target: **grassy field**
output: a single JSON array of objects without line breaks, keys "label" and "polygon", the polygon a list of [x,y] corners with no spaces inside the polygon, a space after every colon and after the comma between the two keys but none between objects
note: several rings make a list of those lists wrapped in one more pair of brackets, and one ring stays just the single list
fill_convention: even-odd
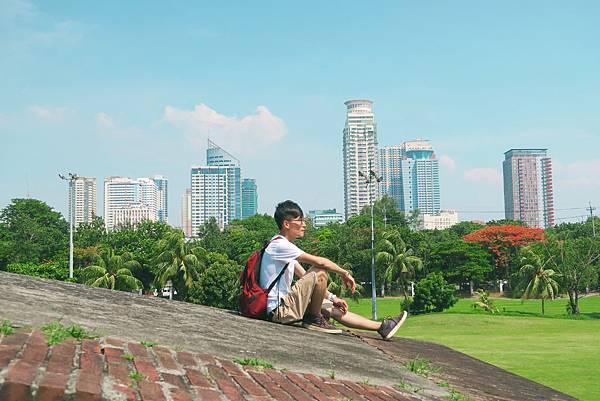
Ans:
[{"label": "grassy field", "polygon": [[[472,308],[472,300],[461,299],[453,308],[445,312],[410,317],[399,332],[399,336],[424,340],[442,344],[568,394],[585,401],[600,400],[600,387],[597,382],[600,375],[600,296],[582,298],[580,306],[582,316],[573,318],[566,314],[566,300],[546,301],[546,317],[541,317],[540,300],[531,300],[523,303],[519,300],[505,299],[496,299],[496,305],[503,313],[499,315],[491,315]],[[377,300],[378,317],[398,314],[400,299],[386,298]],[[351,301],[350,310],[368,317],[371,315],[371,299],[364,299],[357,303]]]}]

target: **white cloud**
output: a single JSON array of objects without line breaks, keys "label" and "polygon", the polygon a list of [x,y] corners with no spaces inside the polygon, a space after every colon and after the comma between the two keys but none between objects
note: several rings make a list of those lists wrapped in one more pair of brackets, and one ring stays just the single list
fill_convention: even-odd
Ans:
[{"label": "white cloud", "polygon": [[38,119],[49,122],[62,122],[66,120],[68,116],[71,112],[68,108],[62,107],[49,107],[43,106],[36,105],[29,107],[29,111],[37,117]]},{"label": "white cloud", "polygon": [[585,188],[600,188],[600,181],[598,178],[600,175],[600,159],[594,160],[584,160],[565,164],[558,162],[554,162],[554,175],[556,186],[562,189],[570,189],[579,190]]},{"label": "white cloud", "polygon": [[465,180],[473,182],[485,182],[489,183],[498,184],[502,183],[502,175],[499,169],[492,168],[476,168],[465,171],[464,176]]},{"label": "white cloud", "polygon": [[456,169],[456,161],[449,156],[447,155],[441,155],[440,158],[440,162],[442,166],[443,167],[448,171],[453,173]]},{"label": "white cloud", "polygon": [[251,153],[258,149],[265,148],[281,140],[287,133],[287,127],[282,119],[274,115],[264,106],[258,106],[255,113],[238,118],[221,114],[205,104],[197,104],[192,111],[182,110],[167,105],[164,112],[163,121],[184,129],[189,140],[200,148],[205,147],[205,141],[208,136],[218,144],[233,152],[242,153]]},{"label": "white cloud", "polygon": [[116,128],[116,125],[112,118],[107,114],[103,112],[99,112],[101,113],[97,113],[95,118],[96,120],[96,124],[101,128],[113,129]]}]

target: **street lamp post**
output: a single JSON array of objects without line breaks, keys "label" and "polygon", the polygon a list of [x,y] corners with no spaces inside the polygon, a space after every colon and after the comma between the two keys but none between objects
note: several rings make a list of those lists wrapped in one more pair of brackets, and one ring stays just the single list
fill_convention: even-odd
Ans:
[{"label": "street lamp post", "polygon": [[73,278],[73,227],[74,211],[73,202],[74,204],[73,195],[74,181],[78,178],[78,174],[68,173],[68,176],[64,176],[63,174],[58,174],[61,179],[69,182],[69,219],[70,223],[69,238],[69,278]]},{"label": "street lamp post", "polygon": [[373,170],[371,161],[369,161],[369,170],[368,174],[361,171],[358,172],[360,177],[365,178],[365,183],[369,191],[370,210],[371,218],[371,276],[372,298],[372,319],[377,320],[376,290],[375,269],[374,236],[374,205],[372,193],[372,186],[373,182],[378,183],[382,180],[380,179]]}]

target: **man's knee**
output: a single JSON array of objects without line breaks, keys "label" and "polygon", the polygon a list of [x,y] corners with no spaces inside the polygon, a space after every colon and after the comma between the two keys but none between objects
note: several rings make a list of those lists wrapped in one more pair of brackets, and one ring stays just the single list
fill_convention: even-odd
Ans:
[{"label": "man's knee", "polygon": [[321,269],[315,269],[314,274],[315,272],[317,284],[320,285],[326,285],[328,280],[328,277],[327,272]]}]

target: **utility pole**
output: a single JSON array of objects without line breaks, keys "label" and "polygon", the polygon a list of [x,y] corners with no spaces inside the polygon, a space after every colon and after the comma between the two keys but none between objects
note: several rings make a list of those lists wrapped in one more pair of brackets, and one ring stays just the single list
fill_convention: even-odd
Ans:
[{"label": "utility pole", "polygon": [[590,213],[592,224],[593,237],[596,237],[595,229],[594,216],[593,211],[597,209],[591,205],[591,201],[589,202],[589,206],[587,209]]},{"label": "utility pole", "polygon": [[375,268],[374,239],[374,205],[372,193],[372,184],[381,182],[381,178],[376,175],[372,168],[372,162],[370,159],[369,164],[369,172],[365,173],[361,171],[358,172],[359,176],[365,179],[365,183],[369,192],[370,209],[371,219],[371,271],[372,303],[372,319],[377,320],[376,291]]},{"label": "utility pole", "polygon": [[74,186],[74,181],[78,179],[78,174],[68,173],[68,177],[62,174],[58,174],[61,179],[69,182],[69,219],[70,223],[69,238],[69,278],[73,279],[73,229],[74,223],[73,223],[75,211]]}]

